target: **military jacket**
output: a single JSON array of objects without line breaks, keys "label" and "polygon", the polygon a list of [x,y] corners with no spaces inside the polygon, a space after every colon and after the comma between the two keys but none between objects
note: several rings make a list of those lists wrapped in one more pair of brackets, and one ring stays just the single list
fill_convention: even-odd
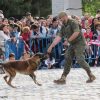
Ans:
[{"label": "military jacket", "polygon": [[74,20],[70,19],[68,19],[68,21],[64,23],[63,24],[59,33],[58,34],[59,36],[66,39],[66,38],[69,39],[71,35],[75,32],[79,32],[80,33],[77,38],[70,42],[70,44],[73,44],[71,45],[78,43],[79,42],[83,42],[81,43],[85,44],[85,40],[81,32],[81,30],[78,23]]}]

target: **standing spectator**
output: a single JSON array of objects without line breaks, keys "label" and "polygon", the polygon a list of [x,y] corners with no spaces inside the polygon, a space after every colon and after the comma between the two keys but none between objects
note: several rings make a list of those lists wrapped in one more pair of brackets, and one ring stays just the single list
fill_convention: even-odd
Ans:
[{"label": "standing spectator", "polygon": [[9,26],[7,25],[2,24],[0,27],[0,41],[2,41],[10,39],[10,35]]},{"label": "standing spectator", "polygon": [[8,19],[7,18],[3,18],[2,20],[2,24],[8,25],[9,23],[8,24]]},{"label": "standing spectator", "polygon": [[30,27],[32,21],[33,23],[34,21],[33,17],[32,17],[30,12],[27,12],[26,15],[26,25]]},{"label": "standing spectator", "polygon": [[48,29],[46,24],[46,20],[43,20],[41,23],[40,30],[41,35],[42,33],[42,37],[46,37],[47,33],[48,33]]},{"label": "standing spectator", "polygon": [[91,28],[89,27],[87,27],[86,29],[86,33],[85,31],[84,36],[87,42],[90,42],[88,41],[92,40],[93,36],[93,32],[91,32]]},{"label": "standing spectator", "polygon": [[85,29],[86,27],[91,25],[92,21],[91,15],[89,13],[85,13],[83,17],[81,23],[82,21],[82,28]]},{"label": "standing spectator", "polygon": [[29,46],[30,32],[30,28],[27,26],[25,27],[23,27],[22,34],[21,35],[26,45],[25,46],[25,50],[28,51],[29,50],[28,46]]},{"label": "standing spectator", "polygon": [[39,26],[34,24],[32,24],[31,27],[31,37],[34,37],[38,35],[39,31]]},{"label": "standing spectator", "polygon": [[57,17],[54,17],[52,21],[52,24],[50,29],[49,30],[48,35],[52,37],[56,37],[57,33],[59,33],[60,29],[60,26],[58,25],[58,21]]},{"label": "standing spectator", "polygon": [[96,13],[96,18],[99,18],[100,16],[100,9],[98,9]]},{"label": "standing spectator", "polygon": [[9,20],[9,24],[15,24],[15,18],[14,17],[10,17]]},{"label": "standing spectator", "polygon": [[90,26],[91,27],[91,31],[94,32],[95,30],[95,25],[98,21],[98,19],[97,18],[93,18],[92,23]]},{"label": "standing spectator", "polygon": [[[95,64],[98,66],[100,66],[100,47],[99,46],[95,46],[96,50],[95,49],[96,53],[96,57]],[[94,32],[94,36],[96,36],[97,40],[99,40],[100,42],[100,22],[98,21],[95,25],[96,30]]]},{"label": "standing spectator", "polygon": [[2,18],[0,18],[0,27],[2,24]]},{"label": "standing spectator", "polygon": [[21,32],[20,26],[16,24],[10,24],[9,28],[10,32],[11,39],[12,38],[18,39],[20,35],[20,30]]},{"label": "standing spectator", "polygon": [[100,42],[100,22],[98,21],[95,25],[94,37],[95,36],[97,36],[97,38]]}]

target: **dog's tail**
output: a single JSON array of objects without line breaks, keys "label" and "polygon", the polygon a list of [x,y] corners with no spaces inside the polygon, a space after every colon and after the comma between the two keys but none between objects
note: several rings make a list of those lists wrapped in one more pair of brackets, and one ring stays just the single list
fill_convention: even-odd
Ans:
[{"label": "dog's tail", "polygon": [[5,72],[3,67],[3,63],[0,63],[0,74],[4,74]]}]

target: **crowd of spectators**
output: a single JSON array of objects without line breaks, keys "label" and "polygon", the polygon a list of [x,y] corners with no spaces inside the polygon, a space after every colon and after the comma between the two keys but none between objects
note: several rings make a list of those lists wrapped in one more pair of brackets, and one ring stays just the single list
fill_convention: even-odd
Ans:
[{"label": "crowd of spectators", "polygon": [[[25,43],[26,44],[25,49],[23,54],[28,51],[29,42],[30,38],[38,38],[45,37],[43,38],[50,37],[56,37],[57,33],[59,33],[61,28],[62,24],[56,15],[56,17],[51,16],[53,15],[48,15],[47,18],[41,17],[33,17],[30,12],[28,12],[20,19],[15,19],[14,17],[6,18],[5,18],[2,10],[0,10],[0,49],[4,52],[6,52],[4,46],[4,41],[6,41],[10,39],[13,42],[17,42],[17,40],[18,38],[23,39],[23,40]],[[81,18],[78,16],[73,15],[69,16],[71,19],[75,20],[79,23],[81,30],[81,31],[85,38],[87,43],[92,40],[94,40],[98,39],[100,42],[100,9],[96,11],[96,16],[93,16],[89,13],[85,13]],[[0,51],[0,55],[2,55],[1,53]],[[90,51],[90,46],[89,49]]]}]

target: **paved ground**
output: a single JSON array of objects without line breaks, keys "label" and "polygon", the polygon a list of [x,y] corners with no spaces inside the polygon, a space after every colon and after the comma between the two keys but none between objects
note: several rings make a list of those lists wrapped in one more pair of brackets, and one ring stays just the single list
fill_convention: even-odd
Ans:
[{"label": "paved ground", "polygon": [[84,70],[80,68],[76,68],[72,69],[67,79],[67,84],[65,85],[57,85],[52,82],[54,79],[58,79],[60,76],[63,70],[61,69],[44,70],[40,70],[36,72],[37,77],[38,81],[42,83],[42,86],[38,86],[34,84],[32,80],[29,76],[25,76],[23,75],[17,74],[16,78],[13,80],[13,84],[18,87],[15,89],[14,89],[8,86],[3,79],[3,75],[0,75],[0,100],[100,100],[100,68],[98,68],[94,67],[96,68],[91,68],[94,74],[96,75],[97,79],[92,83],[86,84],[85,82],[88,77],[87,76]]}]

